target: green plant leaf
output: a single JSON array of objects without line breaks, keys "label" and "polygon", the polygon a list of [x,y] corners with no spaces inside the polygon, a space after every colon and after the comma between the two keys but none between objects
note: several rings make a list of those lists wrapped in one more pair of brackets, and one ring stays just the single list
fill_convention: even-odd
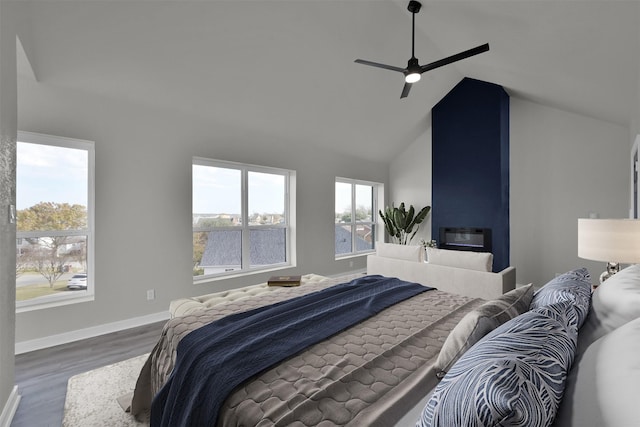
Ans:
[{"label": "green plant leaf", "polygon": [[407,211],[403,201],[397,208],[392,203],[391,207],[387,206],[384,212],[379,209],[379,214],[385,224],[385,228],[390,237],[396,242],[400,244],[408,244],[415,236],[419,228],[419,224],[422,223],[430,211],[431,207],[427,206],[422,208],[416,216],[414,205],[410,205]]},{"label": "green plant leaf", "polygon": [[416,224],[421,224],[428,214],[430,212],[431,208],[430,206],[425,206],[425,207],[420,210],[420,211],[416,216],[415,220]]}]

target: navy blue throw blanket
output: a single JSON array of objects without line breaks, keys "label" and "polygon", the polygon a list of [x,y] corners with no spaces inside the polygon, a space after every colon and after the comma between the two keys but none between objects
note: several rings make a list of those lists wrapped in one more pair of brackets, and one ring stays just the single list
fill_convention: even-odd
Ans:
[{"label": "navy blue throw blanket", "polygon": [[177,346],[176,362],[172,373],[166,383],[154,398],[151,411],[151,426],[214,426],[222,403],[235,388],[253,376],[310,346],[342,331],[401,301],[433,288],[375,275],[360,278],[316,292],[245,312],[227,316],[195,330],[184,337]]}]

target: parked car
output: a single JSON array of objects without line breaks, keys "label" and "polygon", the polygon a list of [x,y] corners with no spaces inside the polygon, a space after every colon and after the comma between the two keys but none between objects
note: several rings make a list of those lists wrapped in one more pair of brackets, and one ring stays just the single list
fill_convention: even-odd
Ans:
[{"label": "parked car", "polygon": [[72,276],[68,281],[67,288],[71,290],[83,289],[87,289],[87,274],[85,273],[77,273]]}]

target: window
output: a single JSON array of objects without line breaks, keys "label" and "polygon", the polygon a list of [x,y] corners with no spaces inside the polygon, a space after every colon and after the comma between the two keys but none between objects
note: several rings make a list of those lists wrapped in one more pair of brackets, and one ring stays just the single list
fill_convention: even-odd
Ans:
[{"label": "window", "polygon": [[295,176],[293,171],[198,158],[194,158],[192,168],[193,273],[195,281],[212,277],[260,271],[293,265],[292,236],[293,222],[291,194]]},{"label": "window", "polygon": [[[23,132],[19,132],[17,146],[16,197],[17,223],[16,256],[16,304],[18,311],[22,311],[83,301],[92,300],[94,292],[93,257],[94,239],[93,211],[94,189],[94,142]],[[77,280],[80,275],[84,275],[84,281]]]},{"label": "window", "polygon": [[376,220],[378,193],[383,184],[351,180],[343,178],[336,178],[335,187],[335,254],[336,258],[370,252],[375,249],[376,231]]}]

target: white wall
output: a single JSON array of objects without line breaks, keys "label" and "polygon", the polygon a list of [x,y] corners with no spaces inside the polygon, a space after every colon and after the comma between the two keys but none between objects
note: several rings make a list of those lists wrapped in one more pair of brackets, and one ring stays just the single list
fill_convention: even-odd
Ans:
[{"label": "white wall", "polygon": [[15,167],[16,117],[17,110],[16,97],[16,39],[15,30],[6,13],[5,3],[0,1],[0,55],[3,59],[0,63],[0,425],[7,423],[17,403],[14,385],[14,331],[15,309],[15,224],[9,223],[8,216],[9,205],[15,205]]},{"label": "white wall", "polygon": [[[243,280],[227,280],[199,286],[191,285],[190,163],[192,155],[296,169],[298,173],[298,273],[331,274],[364,267],[364,258],[355,259],[351,268],[348,261],[335,262],[333,256],[333,213],[333,180],[335,175],[387,183],[387,204],[405,202],[420,207],[431,203],[431,132],[429,115],[414,141],[388,166],[333,154],[321,148],[311,148],[286,139],[287,128],[278,135],[266,134],[218,122],[214,117],[184,117],[174,111],[149,109],[105,97],[97,98],[48,85],[46,80],[39,83],[21,81],[19,89],[19,129],[96,141],[96,285],[96,302],[20,314],[16,322],[18,342],[166,310],[169,299],[243,285]],[[629,132],[623,127],[511,98],[512,211],[511,264],[518,268],[518,282],[541,282],[581,261],[576,256],[574,235],[546,234],[556,223],[570,222],[593,211],[603,216],[625,216],[627,211]],[[417,238],[430,238],[430,220],[421,226]],[[146,289],[156,288],[157,300],[146,302]],[[254,283],[265,280],[267,272],[252,278]],[[603,160],[616,166],[605,169],[600,166]],[[237,124],[246,121],[239,110]],[[619,148],[621,138],[627,146]]]},{"label": "white wall", "polygon": [[592,212],[603,218],[624,218],[628,216],[629,198],[629,130],[622,126],[574,114],[511,97],[510,161],[511,181],[510,209],[511,227],[511,264],[516,266],[518,283],[532,282],[540,286],[556,275],[578,266],[586,266],[596,281],[605,264],[577,258],[577,218],[588,217]]},{"label": "white wall", "polygon": [[[431,126],[429,113],[428,120],[428,125],[419,137],[406,149],[400,153],[390,164],[389,173],[390,188],[389,193],[390,200],[387,205],[395,204],[397,207],[402,201],[407,205],[413,205],[417,209],[431,205],[432,192],[431,185],[432,168],[431,159]],[[431,240],[431,212],[420,226],[418,232],[411,243],[417,245],[421,238],[427,240]]]},{"label": "white wall", "polygon": [[[635,90],[636,95],[635,98],[635,102],[630,113],[630,121],[629,125],[630,137],[630,148],[632,147],[635,141],[636,135],[640,134],[640,73],[638,73],[637,78]],[[640,70],[640,60],[637,65],[637,69]],[[637,34],[638,39],[640,40],[640,30]],[[637,13],[640,15],[640,8]]]},{"label": "white wall", "polygon": [[[242,279],[231,279],[199,285],[192,285],[191,188],[191,160],[197,156],[297,170],[297,269],[288,272],[329,275],[365,267],[365,257],[334,261],[334,180],[336,176],[388,183],[388,165],[350,158],[275,135],[263,134],[217,122],[215,118],[185,117],[173,111],[153,110],[106,97],[96,97],[21,79],[19,83],[19,109],[18,124],[20,130],[91,140],[96,142],[96,301],[18,314],[16,324],[16,340],[20,342],[167,310],[171,299],[266,281],[270,273],[261,273]],[[146,289],[156,289],[156,301],[146,302]]]},{"label": "white wall", "polygon": [[[577,258],[577,217],[587,217],[592,212],[604,217],[624,217],[628,215],[629,193],[629,130],[623,126],[566,112],[553,108],[511,97],[510,102],[510,264],[516,267],[518,283],[534,283],[540,286],[556,275],[579,266],[586,266],[595,278],[604,270],[604,264]],[[410,146],[396,157],[390,167],[390,199],[395,202],[431,203],[431,128]],[[420,233],[431,232],[429,223]]]}]

